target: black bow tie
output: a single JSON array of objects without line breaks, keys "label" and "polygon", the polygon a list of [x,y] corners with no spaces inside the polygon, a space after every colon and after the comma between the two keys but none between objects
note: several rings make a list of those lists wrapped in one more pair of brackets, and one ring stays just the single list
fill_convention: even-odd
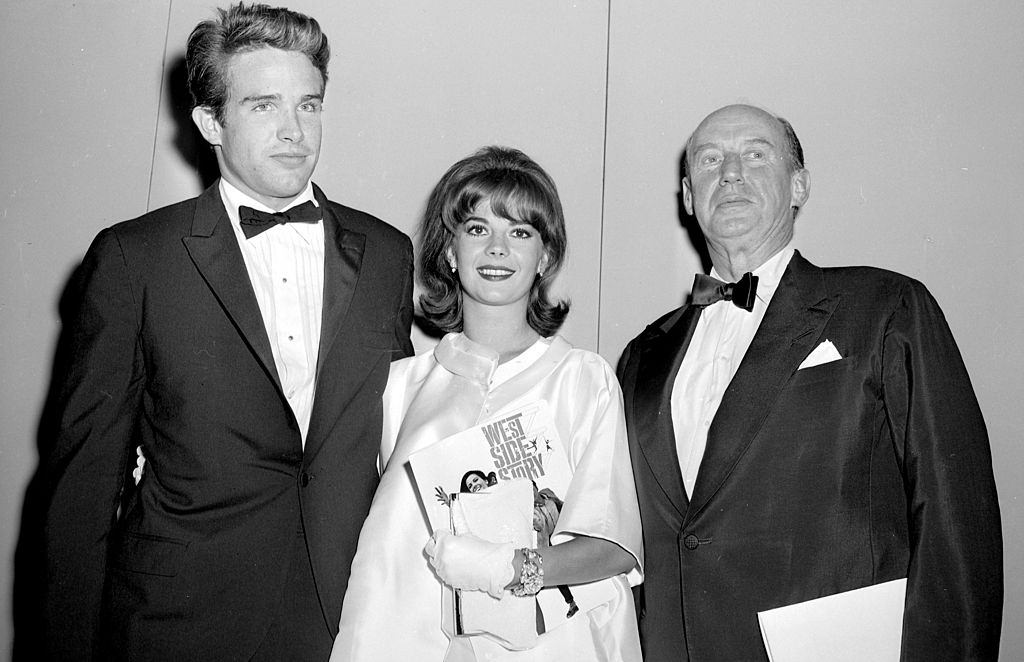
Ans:
[{"label": "black bow tie", "polygon": [[261,211],[245,206],[240,206],[238,211],[242,230],[248,240],[277,224],[283,224],[292,222],[315,223],[321,220],[321,211],[311,200],[281,212],[269,213]]},{"label": "black bow tie", "polygon": [[737,283],[726,283],[707,275],[697,274],[695,278],[692,290],[692,304],[706,306],[722,300],[730,301],[735,305],[750,312],[754,307],[758,277],[747,271]]}]

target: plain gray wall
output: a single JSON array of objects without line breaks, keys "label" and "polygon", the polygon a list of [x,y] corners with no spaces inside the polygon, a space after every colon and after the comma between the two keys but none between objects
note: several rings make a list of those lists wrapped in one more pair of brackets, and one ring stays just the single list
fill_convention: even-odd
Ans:
[{"label": "plain gray wall", "polygon": [[[797,225],[797,245],[818,264],[873,264],[923,279],[943,307],[960,345],[988,422],[1004,521],[1007,579],[1002,658],[1024,659],[1024,461],[1016,434],[1024,425],[1024,350],[1020,344],[1024,287],[1015,270],[1024,241],[1024,81],[1023,10],[1018,2],[784,2],[679,3],[674,0],[532,0],[513,3],[478,0],[398,0],[358,3],[306,0],[288,4],[317,17],[331,38],[334,55],[325,108],[324,152],[315,179],[333,198],[381,216],[411,234],[431,187],[447,166],[484,143],[522,147],[552,173],[561,191],[569,223],[570,257],[558,287],[575,305],[563,335],[615,362],[625,343],[657,315],[680,304],[700,263],[677,214],[678,162],[684,139],[704,114],[721,105],[744,100],[788,116],[801,136],[812,175],[811,198]],[[202,183],[194,162],[195,134],[181,122],[181,89],[175,86],[186,37],[194,23],[210,16],[216,0],[107,1],[9,0],[0,7],[0,141],[0,217],[5,239],[0,246],[0,421],[0,549],[8,563],[0,574],[0,642],[9,641],[13,557],[25,487],[37,464],[36,435],[59,326],[58,301],[68,277],[98,229],[199,192]]]}]

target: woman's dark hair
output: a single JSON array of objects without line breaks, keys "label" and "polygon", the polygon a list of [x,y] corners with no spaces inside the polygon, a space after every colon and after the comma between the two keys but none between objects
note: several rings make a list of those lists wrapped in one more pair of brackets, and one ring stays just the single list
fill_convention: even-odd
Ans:
[{"label": "woman's dark hair", "polygon": [[471,491],[467,481],[472,476],[477,476],[489,486],[494,486],[497,482],[497,477],[494,471],[487,474],[480,470],[469,470],[464,475],[460,483],[460,493],[470,493]]},{"label": "woman's dark hair", "polygon": [[551,302],[548,291],[563,262],[566,250],[566,237],[563,211],[554,182],[540,166],[521,151],[509,147],[487,146],[453,165],[436,185],[431,195],[421,224],[420,279],[425,291],[419,298],[423,314],[434,325],[446,332],[461,332],[463,325],[462,292],[458,275],[450,270],[448,254],[458,227],[469,217],[480,202],[487,200],[495,215],[517,223],[527,223],[538,231],[548,259],[544,274],[536,277],[530,293],[526,322],[542,337],[552,336],[561,326],[569,310],[569,301]]}]

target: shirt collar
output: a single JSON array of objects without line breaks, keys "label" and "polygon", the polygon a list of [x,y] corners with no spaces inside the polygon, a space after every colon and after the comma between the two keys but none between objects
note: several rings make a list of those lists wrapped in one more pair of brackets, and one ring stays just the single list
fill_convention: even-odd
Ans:
[{"label": "shirt collar", "polygon": [[[787,246],[774,255],[752,272],[758,278],[756,298],[767,305],[778,287],[784,273],[795,252],[791,241]],[[712,267],[711,276],[720,280],[724,280],[714,267]]]},{"label": "shirt collar", "polygon": [[221,176],[219,186],[220,193],[231,223],[235,226],[240,226],[239,214],[238,210],[241,205],[269,213],[286,210],[311,200],[315,205],[319,206],[316,201],[313,192],[312,182],[308,181],[303,191],[282,210],[275,210],[253,198],[230,183]]}]

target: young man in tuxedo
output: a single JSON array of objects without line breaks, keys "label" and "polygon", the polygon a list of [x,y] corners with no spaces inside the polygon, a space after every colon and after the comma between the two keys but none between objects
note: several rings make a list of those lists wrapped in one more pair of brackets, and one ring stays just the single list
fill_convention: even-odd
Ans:
[{"label": "young man in tuxedo", "polygon": [[721,108],[704,119],[687,143],[683,184],[684,208],[698,219],[714,266],[710,277],[698,274],[690,303],[654,322],[627,347],[619,367],[644,534],[645,568],[640,626],[645,658],[651,662],[766,661],[757,612],[895,579],[907,577],[902,661],[995,660],[998,653],[1002,603],[1002,549],[999,514],[986,429],[965,368],[939,306],[919,282],[878,268],[817,268],[792,248],[794,217],[808,197],[810,182],[797,136],[788,123],[758,108],[740,105]]},{"label": "young man in tuxedo", "polygon": [[[47,655],[55,659],[234,660],[326,660],[330,653],[360,527],[377,483],[375,460],[381,432],[381,400],[391,360],[411,354],[411,242],[400,232],[374,217],[333,202],[310,180],[320,152],[321,118],[329,56],[327,39],[314,19],[286,9],[240,3],[199,24],[190,36],[186,55],[195,124],[215,153],[222,178],[199,196],[101,231],[83,261],[73,288],[78,305],[65,332],[72,361],[58,378],[59,434],[40,462],[47,498],[44,528],[47,579],[42,598]],[[147,460],[140,482],[117,515],[126,476],[138,448]]]}]

